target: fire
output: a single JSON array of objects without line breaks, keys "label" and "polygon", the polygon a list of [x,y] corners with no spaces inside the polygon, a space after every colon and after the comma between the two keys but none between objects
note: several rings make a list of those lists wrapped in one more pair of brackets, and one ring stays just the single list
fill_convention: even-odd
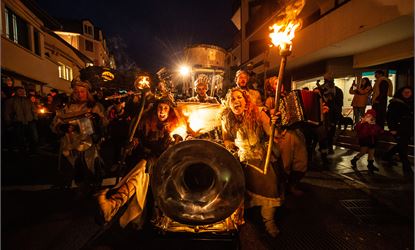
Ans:
[{"label": "fire", "polygon": [[269,29],[273,31],[269,35],[274,46],[280,47],[280,50],[287,50],[291,51],[292,44],[292,40],[295,36],[295,31],[300,28],[301,24],[301,20],[297,20],[296,18],[301,11],[304,6],[305,2],[304,0],[298,0],[292,4],[287,6],[281,18],[283,19],[277,23],[273,24]]},{"label": "fire", "polygon": [[177,108],[181,115],[187,126],[181,126],[170,133],[172,137],[175,134],[181,135],[184,138],[181,134],[187,134],[185,133],[196,134],[202,134],[210,131],[221,125],[219,115],[221,113],[222,107],[220,104],[196,103],[177,103],[178,107]]},{"label": "fire", "polygon": [[186,138],[187,132],[187,127],[184,125],[182,125],[178,127],[173,130],[170,134],[171,137],[174,138],[174,135],[178,135],[182,137],[184,139]]},{"label": "fire", "polygon": [[47,112],[46,108],[43,107],[38,109],[38,113],[43,114],[45,114]]},{"label": "fire", "polygon": [[295,30],[301,25],[298,23],[290,22],[290,23],[286,25],[280,24],[273,24],[270,28],[274,30],[273,32],[269,34],[270,37],[274,46],[279,46],[281,50],[287,49],[291,50],[292,42],[292,40],[295,36]]}]

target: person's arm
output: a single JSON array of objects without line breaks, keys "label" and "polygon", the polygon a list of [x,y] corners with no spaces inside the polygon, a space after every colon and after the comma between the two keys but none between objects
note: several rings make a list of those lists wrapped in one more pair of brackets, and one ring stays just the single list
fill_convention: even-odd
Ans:
[{"label": "person's arm", "polygon": [[371,92],[372,91],[372,87],[370,86],[365,87],[367,88],[362,89],[358,89],[358,94],[363,95],[364,95]]},{"label": "person's arm", "polygon": [[226,122],[223,117],[221,122],[222,124],[222,136],[224,143],[225,148],[232,152],[233,151],[237,151],[237,148],[234,142],[234,140],[231,135],[228,131],[226,127]]}]

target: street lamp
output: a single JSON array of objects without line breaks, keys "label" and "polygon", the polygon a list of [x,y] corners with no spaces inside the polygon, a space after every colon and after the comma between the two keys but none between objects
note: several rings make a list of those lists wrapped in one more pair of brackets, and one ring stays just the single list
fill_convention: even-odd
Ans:
[{"label": "street lamp", "polygon": [[179,69],[179,72],[181,76],[185,77],[189,75],[190,73],[190,67],[186,65],[181,65]]},{"label": "street lamp", "polygon": [[[182,92],[185,94],[189,88],[189,86],[187,84],[187,78],[190,74],[191,73],[191,69],[188,65],[182,64],[184,65],[179,66],[179,70],[178,71],[181,76],[182,76],[183,85]],[[192,97],[193,95],[193,90],[192,92]]]}]

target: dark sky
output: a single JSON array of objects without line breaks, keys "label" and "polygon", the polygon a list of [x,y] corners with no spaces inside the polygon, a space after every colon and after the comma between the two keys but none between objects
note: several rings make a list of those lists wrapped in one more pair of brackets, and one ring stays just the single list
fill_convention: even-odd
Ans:
[{"label": "dark sky", "polygon": [[232,14],[231,5],[232,0],[211,0],[207,1],[195,0],[135,0],[124,1],[120,0],[89,1],[83,0],[60,1],[52,0],[36,0],[39,6],[53,17],[77,19],[90,19],[97,26],[101,28],[107,39],[118,37],[125,42],[127,55],[135,62],[138,67],[154,72],[163,66],[167,66],[179,60],[179,54],[185,46],[198,43],[205,43],[217,45],[226,49],[230,46],[237,31],[230,19]]}]

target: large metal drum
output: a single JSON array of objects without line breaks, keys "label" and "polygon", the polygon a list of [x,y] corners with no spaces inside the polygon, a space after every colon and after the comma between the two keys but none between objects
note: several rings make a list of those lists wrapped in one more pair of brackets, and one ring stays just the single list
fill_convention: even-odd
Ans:
[{"label": "large metal drum", "polygon": [[222,146],[213,142],[202,140],[188,140],[171,147],[161,155],[152,171],[151,184],[154,197],[157,205],[166,216],[178,222],[189,225],[202,225],[211,224],[226,219],[240,207],[243,201],[244,197],[245,186],[244,175],[239,161]]}]

